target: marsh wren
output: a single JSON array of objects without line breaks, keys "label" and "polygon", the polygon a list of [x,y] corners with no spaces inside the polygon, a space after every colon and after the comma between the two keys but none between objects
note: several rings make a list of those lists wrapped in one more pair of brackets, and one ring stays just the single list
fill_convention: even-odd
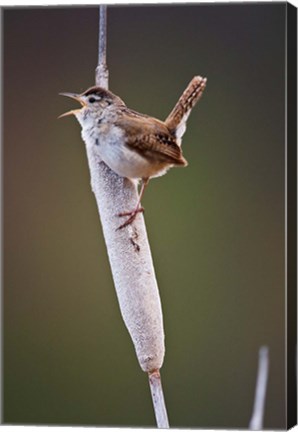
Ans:
[{"label": "marsh wren", "polygon": [[82,137],[87,146],[92,146],[107,166],[120,176],[132,179],[141,179],[142,183],[137,206],[131,211],[120,213],[119,217],[128,216],[128,218],[119,228],[123,228],[131,223],[139,212],[145,211],[141,205],[141,200],[150,178],[161,176],[166,173],[168,169],[174,166],[187,166],[187,160],[182,156],[181,140],[186,128],[186,122],[192,109],[201,96],[206,86],[207,79],[196,75],[191,81],[170,114],[164,122],[147,115],[139,113],[127,107],[120,98],[111,92],[100,87],[91,87],[82,94],[66,93],[60,94],[76,100],[81,104],[81,108],[69,111],[59,117],[74,115],[82,126]]}]

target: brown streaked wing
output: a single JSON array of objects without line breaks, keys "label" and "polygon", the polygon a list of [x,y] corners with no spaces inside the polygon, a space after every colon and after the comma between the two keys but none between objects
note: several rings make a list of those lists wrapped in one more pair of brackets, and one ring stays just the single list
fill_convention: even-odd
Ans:
[{"label": "brown streaked wing", "polygon": [[143,115],[127,109],[119,119],[114,124],[129,131],[126,141],[127,146],[134,149],[140,154],[155,161],[172,163],[178,165],[186,165],[187,163],[183,157],[180,147],[177,145],[175,137],[171,135],[167,127],[163,122],[148,116]]}]

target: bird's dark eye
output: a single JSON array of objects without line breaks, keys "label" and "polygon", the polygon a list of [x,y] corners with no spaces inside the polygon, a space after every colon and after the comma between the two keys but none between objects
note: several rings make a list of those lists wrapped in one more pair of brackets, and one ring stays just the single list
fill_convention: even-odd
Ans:
[{"label": "bird's dark eye", "polygon": [[93,103],[97,100],[93,97],[90,97],[89,99],[89,103]]}]

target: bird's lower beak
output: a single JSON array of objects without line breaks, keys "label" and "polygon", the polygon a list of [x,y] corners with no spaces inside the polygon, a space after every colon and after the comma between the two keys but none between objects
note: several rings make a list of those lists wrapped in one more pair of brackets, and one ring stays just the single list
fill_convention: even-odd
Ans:
[{"label": "bird's lower beak", "polygon": [[[59,93],[59,95],[69,97],[79,102],[82,106],[82,107],[86,106],[86,104],[79,94],[71,93]],[[61,114],[58,118],[60,118],[65,117],[70,115],[74,115],[79,112],[80,112],[82,108],[79,109],[71,110],[65,113]]]},{"label": "bird's lower beak", "polygon": [[82,109],[83,108],[79,108],[81,109],[71,110],[62,114],[58,116],[58,119],[71,115],[76,115],[76,113],[79,113]]}]

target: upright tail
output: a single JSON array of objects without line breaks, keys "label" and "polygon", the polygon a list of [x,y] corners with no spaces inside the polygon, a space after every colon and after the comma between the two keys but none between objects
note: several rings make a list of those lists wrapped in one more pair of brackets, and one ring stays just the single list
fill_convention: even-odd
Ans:
[{"label": "upright tail", "polygon": [[170,131],[176,136],[178,145],[181,145],[181,139],[186,129],[186,122],[189,116],[192,109],[197,102],[200,98],[206,86],[207,78],[203,78],[200,76],[195,76],[191,81],[179,99],[177,103],[165,121],[166,124]]}]

